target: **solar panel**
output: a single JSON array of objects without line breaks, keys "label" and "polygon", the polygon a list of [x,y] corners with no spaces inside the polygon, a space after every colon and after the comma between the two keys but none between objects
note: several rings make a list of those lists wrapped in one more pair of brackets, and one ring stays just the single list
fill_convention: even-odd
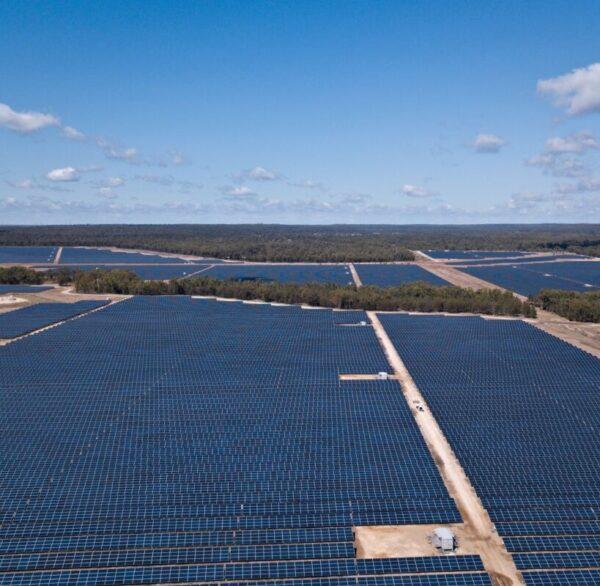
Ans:
[{"label": "solar panel", "polygon": [[436,275],[417,265],[401,264],[365,264],[354,264],[363,285],[373,285],[383,287],[397,286],[417,282],[424,282],[430,285],[436,285],[440,286],[449,285],[449,283]]},{"label": "solar panel", "polygon": [[600,409],[600,360],[530,325],[518,320],[486,320],[476,317],[413,316],[381,314],[381,321],[418,386],[508,547],[517,552],[514,556],[518,566],[524,570],[590,567],[600,563],[597,549],[600,532],[600,474],[597,464],[600,453],[597,440],[596,426]]},{"label": "solar panel", "polygon": [[107,301],[80,301],[73,303],[43,303],[31,305],[5,313],[0,314],[0,338],[8,339],[17,337],[52,324],[78,315],[106,305]]},{"label": "solar panel", "polygon": [[[499,286],[526,296],[534,295],[544,288],[583,292],[599,289],[598,273],[595,268],[600,269],[600,263],[592,263],[580,262],[574,263],[559,262],[555,263],[542,263],[485,267],[459,267],[461,271]],[[564,265],[583,265],[575,271],[562,267]],[[595,265],[588,269],[584,265]]]},{"label": "solar panel", "polygon": [[4,284],[0,284],[0,294],[9,293],[36,293],[45,291],[49,290],[53,288],[52,286],[28,285],[20,285]]},{"label": "solar panel", "polygon": [[339,381],[340,372],[377,372],[389,366],[372,328],[338,327],[368,319],[364,312],[307,311],[297,307],[278,307],[192,299],[188,297],[142,297],[124,301],[0,348],[0,421],[3,431],[0,437],[0,547],[1,581],[11,584],[149,584],[186,582],[319,580],[331,584],[343,577],[355,583],[367,576],[389,579],[416,572],[441,585],[464,574],[482,584],[481,562],[468,557],[404,559],[368,564],[355,560],[352,529],[359,521],[372,524],[403,523],[442,523],[461,520],[395,381]]},{"label": "solar panel", "polygon": [[60,265],[69,264],[112,263],[147,264],[153,264],[160,263],[173,264],[179,262],[183,260],[175,256],[161,256],[160,253],[145,253],[121,251],[115,251],[107,249],[80,247],[64,247],[60,259]]},{"label": "solar panel", "polygon": [[242,265],[223,264],[214,267],[204,272],[203,276],[219,279],[275,281],[285,283],[331,283],[342,285],[355,284],[347,265],[304,265],[300,264],[288,265],[254,265],[250,264]]},{"label": "solar panel", "polygon": [[58,249],[57,247],[31,247],[9,246],[0,246],[0,264],[17,263],[53,263]]}]

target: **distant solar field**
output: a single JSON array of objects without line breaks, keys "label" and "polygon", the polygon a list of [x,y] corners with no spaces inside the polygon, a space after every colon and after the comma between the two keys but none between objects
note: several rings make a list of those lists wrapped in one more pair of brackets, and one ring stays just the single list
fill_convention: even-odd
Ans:
[{"label": "distant solar field", "polygon": [[157,265],[125,265],[121,266],[96,264],[88,264],[84,265],[77,265],[61,266],[60,268],[72,270],[81,270],[85,271],[97,269],[106,270],[113,270],[117,269],[133,271],[141,278],[145,280],[164,280],[180,278],[189,276],[209,266],[208,264],[189,264],[169,265],[165,264]]},{"label": "distant solar field", "polygon": [[0,294],[9,293],[33,293],[40,292],[52,289],[54,287],[48,286],[26,285],[0,284]]},{"label": "distant solar field", "polygon": [[447,281],[416,265],[373,264],[356,264],[355,262],[354,266],[361,280],[364,285],[374,285],[383,287],[396,286],[411,283],[418,281],[422,281],[432,285],[450,285]]},{"label": "distant solar field", "polygon": [[166,257],[155,254],[146,254],[120,251],[116,252],[110,250],[94,248],[72,247],[64,247],[60,259],[60,264],[88,264],[95,263],[99,264],[108,263],[125,263],[136,264],[159,263],[171,264],[179,262],[185,262],[175,257]]},{"label": "distant solar field", "polygon": [[[529,584],[591,584],[589,569],[600,567],[600,446],[597,435],[600,418],[600,360],[524,322],[512,320],[487,320],[476,317],[461,317],[381,315],[381,321],[426,400],[509,549],[515,552],[514,559]],[[557,570],[550,581],[548,570]]]},{"label": "distant solar field", "polygon": [[372,328],[358,325],[368,317],[362,312],[340,312],[190,299],[186,297],[142,297],[128,300],[0,348],[0,400],[2,404],[2,510],[0,514],[0,581],[7,584],[137,584],[229,582],[281,586],[297,579],[302,586],[349,586],[356,583],[406,585],[491,585],[477,555],[356,560],[354,552],[352,526],[459,522],[461,518],[442,481],[402,393],[394,381],[339,381],[339,373],[387,371],[387,361]]},{"label": "distant solar field", "polygon": [[600,262],[577,262],[538,263],[523,265],[514,265],[486,267],[461,267],[459,270],[522,295],[536,295],[541,289],[548,288],[584,292],[600,288]]},{"label": "distant solar field", "polygon": [[508,258],[521,256],[529,253],[518,251],[471,251],[449,250],[423,250],[423,252],[432,258],[439,259],[472,259],[495,258]]},{"label": "distant solar field", "polygon": [[480,265],[493,265],[505,263],[514,264],[522,264],[526,263],[530,264],[534,264],[557,260],[562,261],[571,258],[585,258],[580,255],[572,254],[560,254],[562,255],[529,256],[524,256],[520,258],[506,259],[507,258],[486,259],[467,261],[453,261],[447,264],[459,267],[459,266]]},{"label": "distant solar field", "polygon": [[299,265],[220,265],[202,273],[203,276],[220,279],[253,280],[275,281],[285,283],[332,283],[340,285],[353,284],[353,280],[347,265]]},{"label": "distant solar field", "polygon": [[58,247],[18,247],[0,246],[0,264],[7,263],[23,263],[27,264],[32,263],[53,263]]},{"label": "distant solar field", "polygon": [[74,303],[41,303],[32,305],[19,309],[5,313],[0,314],[0,339],[7,339],[17,337],[60,321],[103,306],[108,302],[105,301],[81,301]]}]

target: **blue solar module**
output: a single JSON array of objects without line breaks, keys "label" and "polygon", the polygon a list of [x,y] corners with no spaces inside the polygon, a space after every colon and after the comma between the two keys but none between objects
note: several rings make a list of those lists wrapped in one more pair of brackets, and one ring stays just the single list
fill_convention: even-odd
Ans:
[{"label": "blue solar module", "polygon": [[523,573],[526,585],[539,586],[597,586],[600,582],[600,569],[588,569],[586,570],[564,571],[552,571],[546,572],[540,571]]},{"label": "blue solar module", "polygon": [[586,258],[576,254],[561,254],[559,255],[529,256],[524,256],[520,258],[514,258],[508,259],[504,258],[486,259],[467,261],[453,261],[446,264],[458,267],[462,266],[483,265],[514,264],[534,264],[552,261],[565,261],[572,258]]},{"label": "blue solar module", "polygon": [[350,271],[346,265],[265,265],[229,265],[222,264],[203,272],[203,276],[220,279],[275,281],[285,283],[332,283],[340,285],[354,284]]},{"label": "blue solar module", "polygon": [[363,311],[320,311],[179,297],[134,297],[0,348],[0,455],[0,582],[12,584],[148,584],[187,582],[320,580],[390,580],[399,584],[488,584],[479,559],[471,556],[418,558],[379,561],[355,560],[352,527],[363,521],[370,524],[447,523],[462,521],[448,494],[396,381],[339,381],[339,373],[374,373],[389,368],[372,327],[341,327],[368,319]]},{"label": "blue solar module", "polygon": [[366,263],[354,265],[363,285],[372,285],[384,287],[396,286],[420,281],[432,285],[440,285],[438,286],[451,285],[448,282],[417,265],[383,264],[369,264]]},{"label": "blue solar module", "polygon": [[28,285],[20,285],[4,284],[0,284],[0,294],[9,293],[33,293],[46,291],[54,288],[50,286]]},{"label": "blue solar module", "polygon": [[28,264],[33,263],[52,263],[58,250],[58,247],[20,247],[0,246],[0,264],[7,263],[15,263],[17,264],[24,263]]},{"label": "blue solar module", "polygon": [[185,264],[169,265],[165,264],[159,265],[122,265],[122,266],[94,264],[88,265],[77,265],[61,266],[60,268],[72,270],[80,270],[87,271],[96,269],[105,270],[127,270],[135,272],[141,278],[145,280],[162,280],[177,279],[190,276],[211,266],[207,264]]},{"label": "blue solar module", "polygon": [[516,251],[475,251],[453,250],[423,250],[423,252],[432,258],[439,259],[473,259],[496,258],[506,258],[517,257],[531,253]]},{"label": "blue solar module", "polygon": [[600,535],[588,535],[560,536],[552,535],[550,536],[534,536],[504,537],[504,542],[508,550],[514,552],[534,552],[557,551],[595,550],[600,551]]},{"label": "blue solar module", "polygon": [[150,254],[134,252],[118,251],[114,251],[106,249],[79,247],[64,247],[60,259],[60,264],[89,264],[93,263],[102,264],[155,264],[160,263],[171,264],[184,261],[173,256],[162,256],[158,253]]},{"label": "blue solar module", "polygon": [[5,339],[17,337],[52,324],[92,310],[101,307],[107,303],[106,301],[80,301],[75,303],[41,303],[28,306],[5,313],[0,314],[0,339]]},{"label": "blue solar module", "polygon": [[600,450],[597,438],[597,426],[600,419],[600,360],[526,323],[515,320],[486,320],[476,317],[411,316],[381,314],[381,321],[443,430],[501,535],[510,536],[507,545],[518,547],[518,538],[528,538],[520,543],[538,544],[545,554],[517,554],[518,565],[526,569],[573,567],[600,564],[600,557],[584,557],[586,550],[593,546],[592,535],[600,535]]},{"label": "blue solar module", "polygon": [[558,262],[554,263],[539,263],[523,265],[508,265],[488,267],[461,267],[459,270],[504,288],[527,296],[537,294],[541,289],[548,288],[584,292],[598,289],[598,287],[588,287],[583,280],[578,281],[575,277],[582,278],[586,276],[591,280],[597,282],[595,271],[591,271],[585,276],[581,274],[585,267],[581,267],[576,274],[572,273],[571,277],[564,276],[568,269],[560,268],[564,265],[580,264],[585,265],[591,264],[596,265],[600,270],[600,263],[577,262],[577,263]]},{"label": "blue solar module", "polygon": [[544,274],[548,273],[558,278],[567,280],[574,283],[591,285],[596,288],[600,288],[600,261],[578,261],[576,262],[567,262],[527,265],[527,269]]},{"label": "blue solar module", "polygon": [[569,552],[529,553],[513,553],[512,557],[516,565],[519,570],[546,569],[551,569],[600,568],[600,551],[573,551]]},{"label": "blue solar module", "polygon": [[[56,585],[65,586],[99,584],[106,586],[161,584],[172,584],[181,583],[199,585],[206,583],[222,582],[224,579],[223,566],[206,565],[190,566],[137,567],[129,568],[22,573],[6,573],[2,575],[3,582],[12,586],[51,586]],[[320,575],[312,579],[291,579],[286,577],[269,581],[256,580],[237,582],[226,582],[231,586],[378,586],[488,586],[492,584],[486,573],[448,573],[446,574],[377,576],[373,577],[331,576]]]}]

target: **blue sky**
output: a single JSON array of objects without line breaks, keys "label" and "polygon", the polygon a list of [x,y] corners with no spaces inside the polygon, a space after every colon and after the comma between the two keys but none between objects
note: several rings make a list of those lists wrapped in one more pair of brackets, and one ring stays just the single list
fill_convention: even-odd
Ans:
[{"label": "blue sky", "polygon": [[122,2],[5,2],[0,5],[0,174],[0,223],[196,222],[377,223],[600,222],[600,5],[597,1],[491,2],[286,2]]}]

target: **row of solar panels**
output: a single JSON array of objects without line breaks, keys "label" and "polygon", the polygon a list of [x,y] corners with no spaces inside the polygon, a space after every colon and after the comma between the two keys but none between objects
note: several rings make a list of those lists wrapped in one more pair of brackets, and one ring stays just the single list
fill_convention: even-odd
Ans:
[{"label": "row of solar panels", "polygon": [[0,339],[7,339],[14,338],[81,314],[104,306],[108,301],[80,301],[73,303],[41,303],[28,306],[8,312],[0,314]]},{"label": "row of solar panels", "polygon": [[573,262],[536,263],[528,264],[493,266],[472,266],[460,267],[460,270],[478,278],[526,296],[534,295],[544,288],[583,292],[600,290],[600,262],[594,261],[578,261]]},{"label": "row of solar panels", "polygon": [[394,381],[339,382],[339,372],[376,372],[388,366],[372,328],[337,326],[367,320],[363,312],[306,311],[296,307],[278,307],[175,298],[145,298],[128,300],[0,348],[0,396],[2,400],[0,448],[0,501],[3,507],[0,528],[0,582],[10,584],[120,584],[224,582],[322,584],[327,582],[406,584],[491,584],[476,556],[355,560],[351,527],[356,524],[442,523],[461,520]]},{"label": "row of solar panels", "polygon": [[[382,322],[443,430],[501,535],[529,584],[546,583],[544,570],[555,570],[557,577],[551,583],[590,583],[588,569],[600,567],[600,455],[596,431],[600,413],[600,360],[523,322],[460,317],[381,315]],[[562,571],[574,568],[582,569],[567,575]]]}]

